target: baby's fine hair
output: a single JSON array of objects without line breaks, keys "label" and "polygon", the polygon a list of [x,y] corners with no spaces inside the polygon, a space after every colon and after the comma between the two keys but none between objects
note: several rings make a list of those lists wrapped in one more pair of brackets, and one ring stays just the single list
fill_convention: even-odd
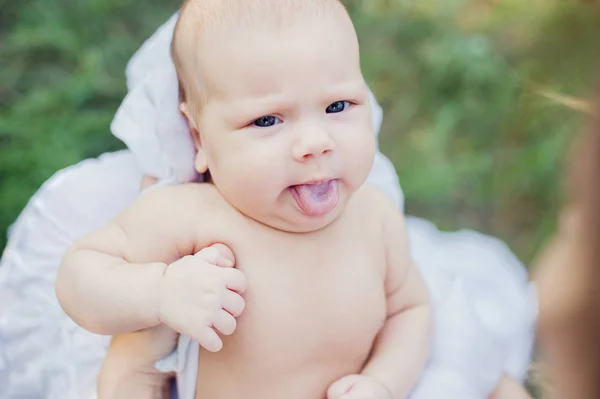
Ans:
[{"label": "baby's fine hair", "polygon": [[201,41],[208,32],[230,26],[269,30],[280,29],[307,18],[316,18],[336,10],[345,10],[339,0],[186,0],[182,7],[175,29],[171,46],[171,54],[178,75],[180,92],[180,101],[192,100],[201,104],[204,100],[202,90],[197,90],[201,83],[194,78],[199,74],[196,65],[197,52]]}]

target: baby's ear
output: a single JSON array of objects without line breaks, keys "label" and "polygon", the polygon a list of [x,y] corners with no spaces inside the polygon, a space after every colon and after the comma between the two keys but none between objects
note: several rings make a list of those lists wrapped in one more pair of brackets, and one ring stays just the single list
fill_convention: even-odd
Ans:
[{"label": "baby's ear", "polygon": [[192,115],[189,108],[188,104],[185,102],[181,102],[179,106],[179,110],[182,115],[186,120],[191,134],[193,138],[195,147],[197,148],[201,146],[201,141],[199,132],[197,124]]},{"label": "baby's ear", "polygon": [[187,121],[194,143],[197,152],[195,160],[195,168],[198,173],[204,173],[208,170],[208,166],[205,154],[202,143],[201,135],[199,131],[198,126],[190,111],[188,104],[185,102],[181,102],[179,106],[179,110],[183,116]]}]

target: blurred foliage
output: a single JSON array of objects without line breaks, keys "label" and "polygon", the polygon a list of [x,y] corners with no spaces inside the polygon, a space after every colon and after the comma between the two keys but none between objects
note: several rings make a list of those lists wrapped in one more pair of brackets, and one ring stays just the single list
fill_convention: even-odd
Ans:
[{"label": "blurred foliage", "polygon": [[[395,163],[407,198],[407,213],[428,218],[445,229],[472,228],[503,238],[524,261],[528,263],[541,243],[552,232],[560,199],[564,158],[571,140],[579,132],[586,115],[550,98],[589,97],[598,60],[598,8],[595,2],[547,0],[346,0],[361,40],[364,72],[385,113],[380,147]],[[179,7],[178,0],[0,0],[0,230],[4,232],[42,182],[57,170],[86,158],[123,147],[109,132],[109,124],[125,93],[124,70],[127,61],[140,44]]]},{"label": "blurred foliage", "polygon": [[489,0],[417,0],[361,1],[348,1],[362,42],[362,55],[366,77],[385,111],[381,140],[382,151],[391,157],[398,171],[407,200],[407,214],[426,217],[446,229],[473,228],[499,237],[506,241],[522,260],[529,263],[539,247],[553,231],[562,193],[564,163],[569,144],[582,128],[587,116],[579,111],[548,98],[550,94],[559,99],[589,97],[593,90],[600,52],[596,43],[598,35],[598,6],[595,2],[518,0],[493,1]]}]

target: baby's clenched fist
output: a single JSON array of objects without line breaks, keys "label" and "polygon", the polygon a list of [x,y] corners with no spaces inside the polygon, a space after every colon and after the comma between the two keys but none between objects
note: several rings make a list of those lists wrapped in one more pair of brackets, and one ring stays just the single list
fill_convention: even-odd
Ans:
[{"label": "baby's clenched fist", "polygon": [[246,280],[244,274],[234,267],[234,256],[230,249],[222,244],[216,244],[202,250],[195,255],[184,257],[172,263],[166,268],[161,285],[161,300],[158,316],[159,320],[181,334],[185,335],[196,341],[208,351],[216,352],[222,348],[222,341],[218,334],[229,335],[233,333],[237,326],[236,319],[243,311],[245,307],[245,302],[241,295],[246,290]]}]

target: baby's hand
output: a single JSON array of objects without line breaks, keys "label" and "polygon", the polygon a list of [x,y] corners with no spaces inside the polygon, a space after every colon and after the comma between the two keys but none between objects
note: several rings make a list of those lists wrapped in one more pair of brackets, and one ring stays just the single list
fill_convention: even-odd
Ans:
[{"label": "baby's hand", "polygon": [[387,388],[381,383],[372,377],[360,375],[348,375],[333,383],[327,391],[327,399],[393,399],[393,397]]},{"label": "baby's hand", "polygon": [[217,332],[224,335],[230,335],[235,331],[237,324],[235,318],[241,314],[245,307],[245,300],[239,295],[246,290],[246,281],[243,273],[234,268],[234,256],[229,248],[221,244],[216,244],[202,250],[193,256],[187,256],[169,265],[166,270],[163,278],[159,316],[160,322],[167,325],[176,331],[195,340],[208,351],[217,352],[222,348],[222,341]]}]

